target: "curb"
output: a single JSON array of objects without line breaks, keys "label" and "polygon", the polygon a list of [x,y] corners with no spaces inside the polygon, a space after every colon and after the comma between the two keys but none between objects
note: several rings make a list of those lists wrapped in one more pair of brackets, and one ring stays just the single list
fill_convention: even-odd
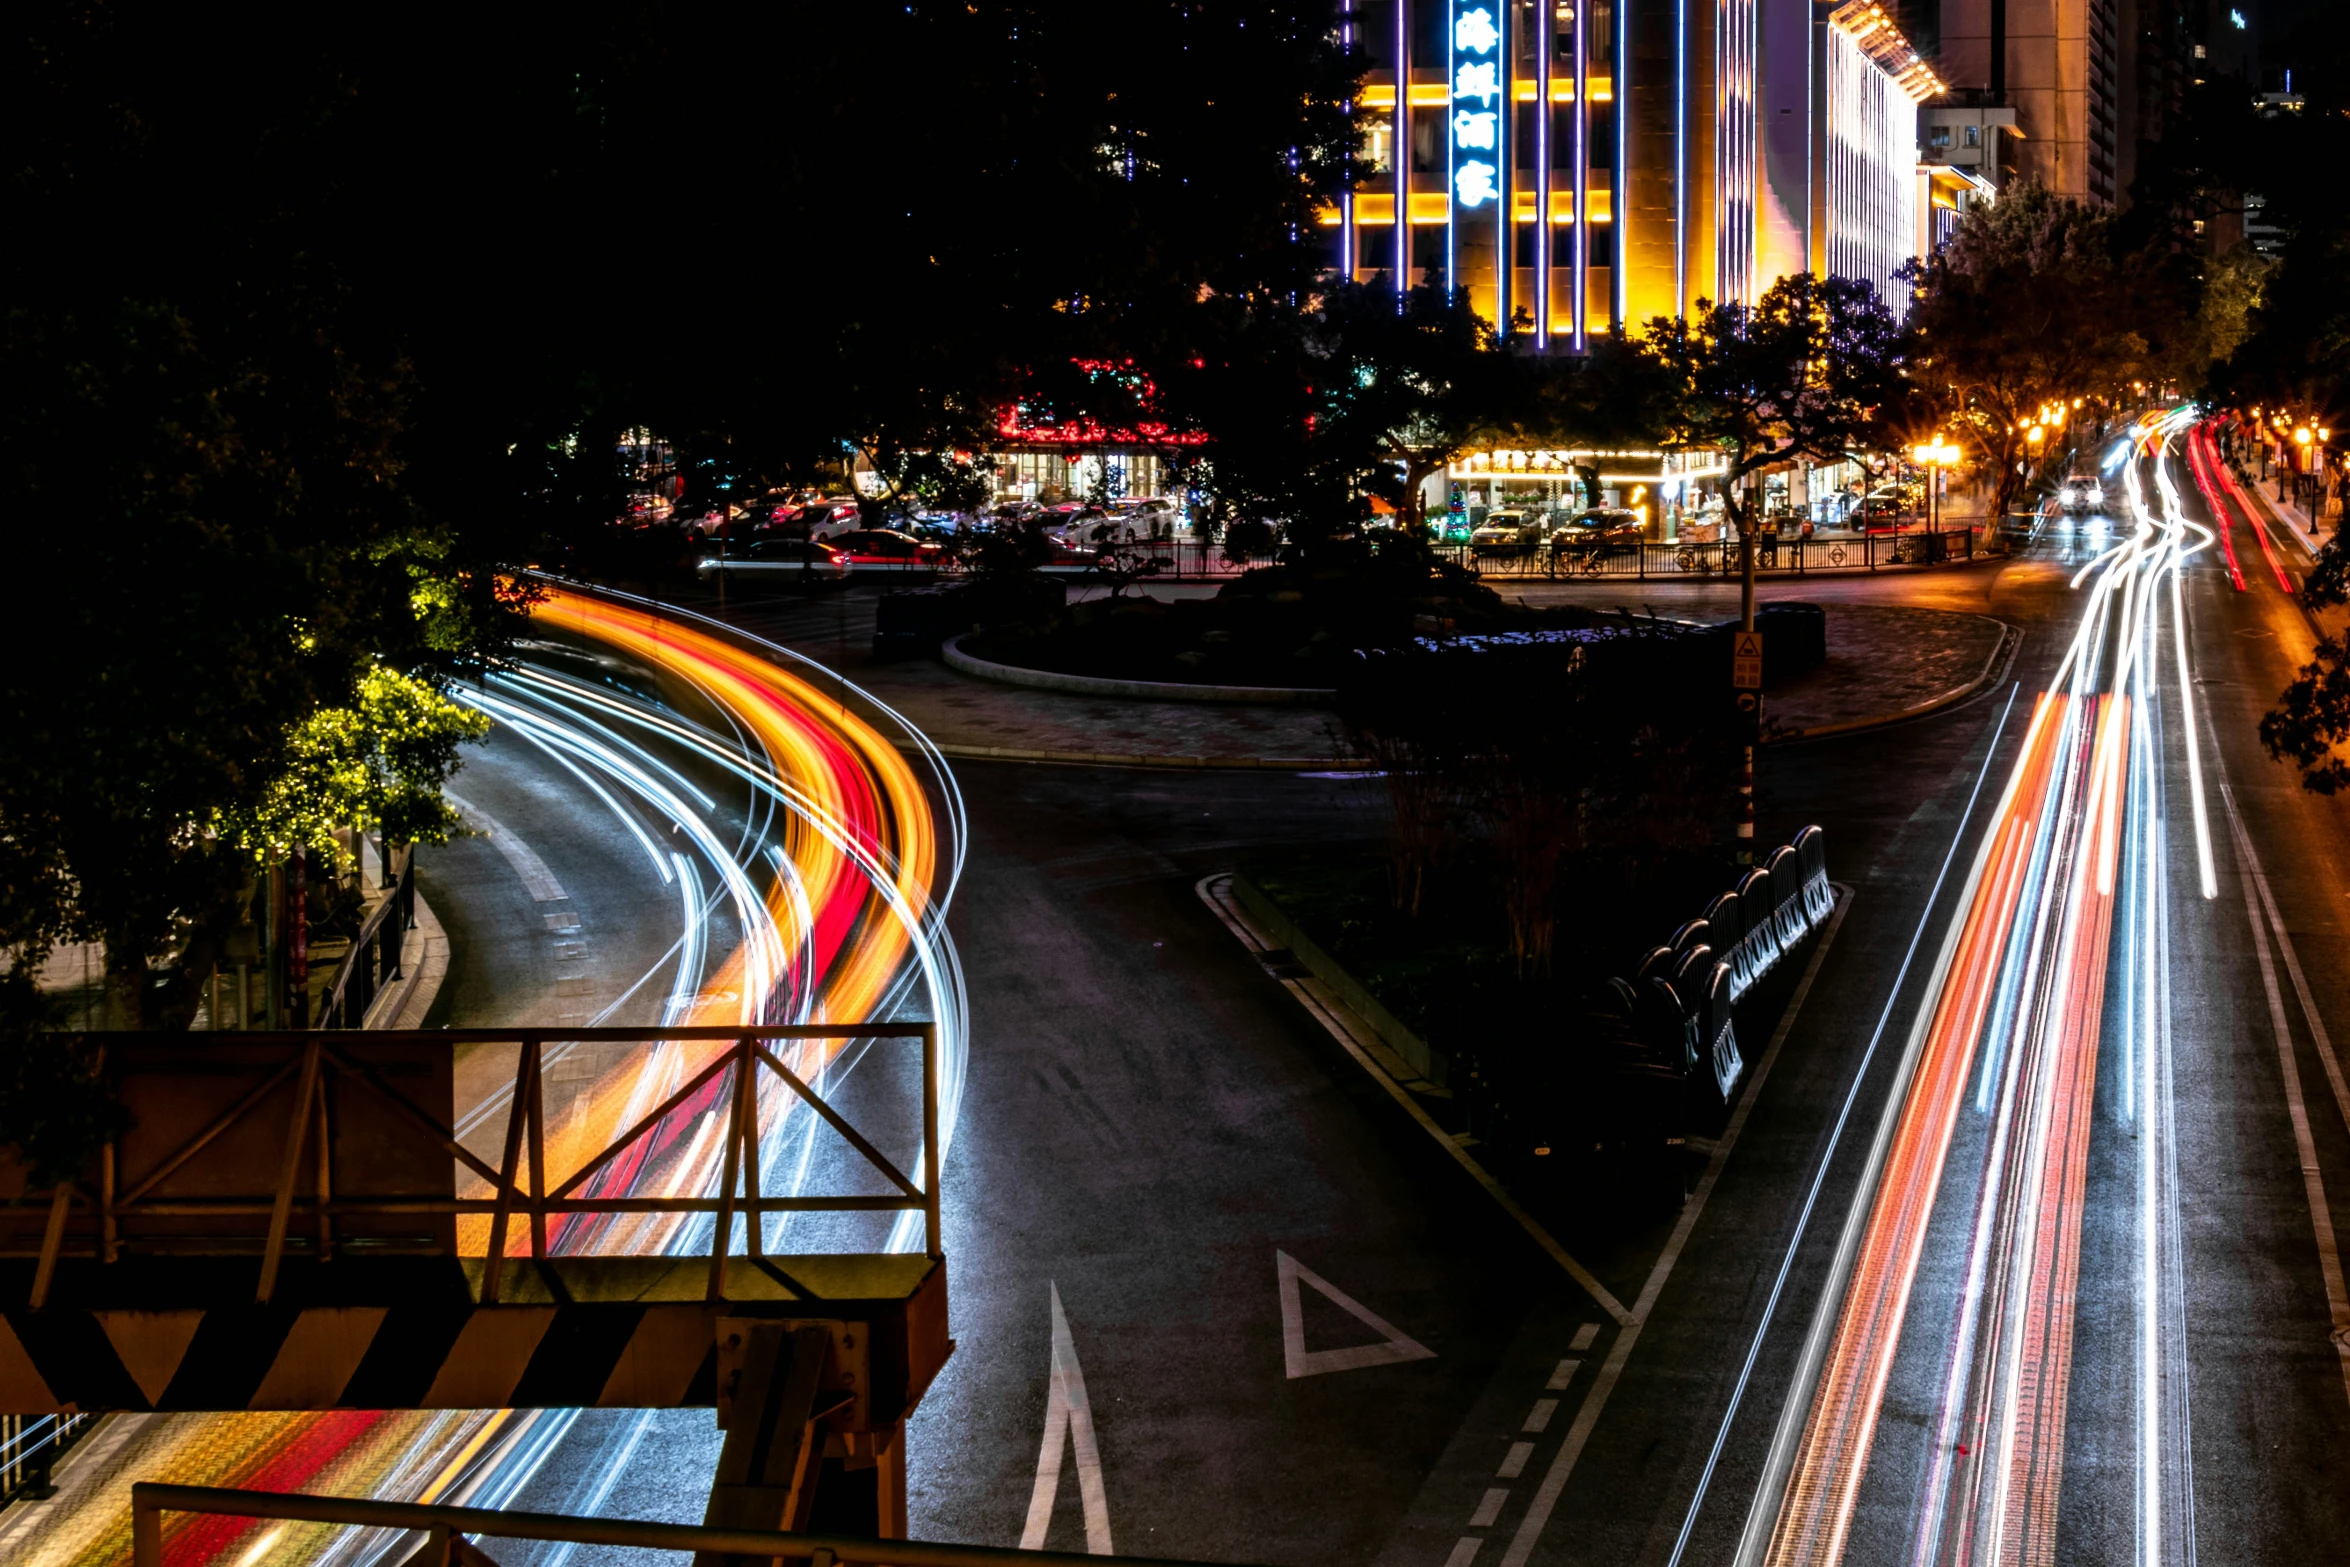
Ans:
[{"label": "curb", "polygon": [[[1295,772],[1376,772],[1371,762],[1345,758],[1275,758],[1060,751],[934,743],[928,749],[950,759],[1058,765],[1197,770],[1249,770]],[[910,742],[898,742],[900,750],[917,750]]]},{"label": "curb", "polygon": [[1393,1059],[1380,1062],[1389,1075],[1408,1088],[1442,1091],[1449,1074],[1450,1058],[1429,1045],[1401,1021],[1341,965],[1331,958],[1243,871],[1229,873],[1228,887],[1235,900],[1263,929],[1283,943],[1288,953],[1366,1023]]},{"label": "curb", "polygon": [[364,1029],[411,1031],[421,1029],[449,969],[449,941],[445,930],[419,890],[414,900],[415,950],[400,982],[378,995],[359,1025]]},{"label": "curb", "polygon": [[[949,759],[1033,764],[1193,770],[1248,770],[1311,773],[1376,773],[1376,764],[1357,758],[1278,758],[1082,752],[935,743],[931,749]],[[2009,623],[1999,622],[2003,633],[1975,679],[1899,712],[1775,733],[1761,740],[1764,746],[1810,741],[1849,735],[1932,716],[1969,699],[1993,684],[2021,646],[2022,631]]]},{"label": "curb", "polygon": [[967,633],[948,638],[941,646],[942,660],[958,672],[1003,684],[1068,694],[1127,699],[1217,704],[1323,705],[1336,701],[1335,689],[1204,685],[1101,678],[1030,669],[981,660],[961,651]]},{"label": "curb", "polygon": [[1994,620],[2003,630],[1980,673],[1967,683],[1898,712],[1780,732],[1763,738],[1764,745],[1807,741],[1857,733],[1927,717],[1970,699],[1989,686],[2012,660],[2024,637],[2020,627]]}]

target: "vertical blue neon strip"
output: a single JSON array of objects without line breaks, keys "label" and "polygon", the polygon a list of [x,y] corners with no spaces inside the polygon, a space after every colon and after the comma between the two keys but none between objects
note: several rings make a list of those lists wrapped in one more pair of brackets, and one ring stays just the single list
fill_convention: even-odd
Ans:
[{"label": "vertical blue neon strip", "polygon": [[1570,238],[1573,246],[1570,311],[1573,348],[1578,354],[1588,350],[1587,302],[1589,259],[1588,141],[1590,106],[1588,62],[1589,0],[1576,0],[1574,45],[1573,170],[1573,206]]},{"label": "vertical blue neon strip", "polygon": [[1535,317],[1535,345],[1538,352],[1550,347],[1552,306],[1551,265],[1551,78],[1552,58],[1555,48],[1555,0],[1535,0],[1537,21],[1535,32],[1537,110],[1534,118],[1535,132],[1536,213],[1534,265]]},{"label": "vertical blue neon strip", "polygon": [[1445,264],[1443,286],[1448,295],[1455,285],[1458,212],[1456,199],[1457,149],[1451,126],[1453,108],[1453,84],[1457,78],[1457,49],[1453,39],[1458,9],[1457,0],[1445,0],[1445,106],[1439,128],[1445,143],[1447,161],[1444,176],[1444,194],[1446,218]]},{"label": "vertical blue neon strip", "polygon": [[1689,59],[1687,41],[1688,0],[1676,0],[1675,90],[1674,257],[1674,314],[1686,314],[1686,268],[1688,204],[1687,195],[1687,101],[1689,82]]},{"label": "vertical blue neon strip", "polygon": [[1393,275],[1399,310],[1408,288],[1412,251],[1410,220],[1411,150],[1409,97],[1410,71],[1407,0],[1395,0],[1395,66],[1396,92],[1391,158],[1395,187]]},{"label": "vertical blue neon strip", "polygon": [[1510,330],[1514,278],[1515,124],[1516,110],[1514,57],[1512,51],[1510,22],[1515,10],[1515,0],[1495,0],[1500,41],[1495,49],[1502,88],[1496,138],[1497,183],[1500,189],[1496,222],[1496,326],[1505,341]]},{"label": "vertical blue neon strip", "polygon": [[[1342,169],[1343,184],[1340,199],[1340,273],[1347,284],[1357,281],[1359,255],[1356,238],[1354,194],[1352,190],[1353,162],[1357,134],[1351,126],[1355,99],[1350,97],[1346,105],[1350,133]],[[1351,58],[1355,49],[1352,16],[1349,12],[1342,26],[1342,52]]]},{"label": "vertical blue neon strip", "polygon": [[1612,87],[1610,109],[1615,135],[1612,163],[1611,221],[1613,236],[1611,267],[1611,320],[1613,329],[1620,333],[1628,316],[1628,241],[1629,205],[1625,198],[1628,167],[1629,50],[1629,0],[1616,0],[1616,45],[1611,67]]}]

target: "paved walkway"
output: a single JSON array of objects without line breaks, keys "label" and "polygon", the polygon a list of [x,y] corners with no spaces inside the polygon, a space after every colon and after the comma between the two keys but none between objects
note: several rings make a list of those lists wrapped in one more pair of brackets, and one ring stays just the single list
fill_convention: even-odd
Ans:
[{"label": "paved walkway", "polygon": [[[845,594],[811,603],[779,597],[734,598],[723,618],[817,661],[909,719],[952,757],[1184,766],[1275,766],[1307,768],[1340,762],[1345,754],[1333,714],[1321,709],[1142,702],[1075,696],[1008,686],[957,673],[932,658],[876,660],[871,649],[876,600],[863,594]],[[1805,598],[1828,603],[1829,658],[1824,668],[1767,698],[1770,721],[1780,730],[1811,730],[1893,719],[1980,679],[2003,634],[1999,623],[1954,604],[1946,609],[1869,602],[1858,588],[1916,597],[1919,574],[1877,583],[1847,578],[1833,594],[1779,583],[1765,598]],[[1532,584],[1507,592],[1530,603],[1579,602],[1680,618],[1718,620],[1737,614],[1737,588],[1628,584]],[[715,599],[692,606],[716,611]]]}]

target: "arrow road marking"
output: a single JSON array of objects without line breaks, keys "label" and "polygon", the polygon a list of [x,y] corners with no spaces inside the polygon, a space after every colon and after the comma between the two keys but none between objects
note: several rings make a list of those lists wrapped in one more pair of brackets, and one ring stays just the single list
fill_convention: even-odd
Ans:
[{"label": "arrow road marking", "polygon": [[[1288,1255],[1276,1251],[1286,1373],[1290,1379],[1435,1357],[1435,1353],[1418,1343]],[[1385,1342],[1330,1350],[1306,1350],[1298,1287],[1301,1280],[1381,1336]]]},{"label": "arrow road marking", "polygon": [[1050,1285],[1052,1340],[1050,1379],[1044,1433],[1032,1496],[1020,1548],[1028,1551],[1044,1549],[1056,1498],[1065,1442],[1074,1446],[1088,1554],[1106,1556],[1114,1553],[1101,1464],[1085,1384],[1056,1284]]}]

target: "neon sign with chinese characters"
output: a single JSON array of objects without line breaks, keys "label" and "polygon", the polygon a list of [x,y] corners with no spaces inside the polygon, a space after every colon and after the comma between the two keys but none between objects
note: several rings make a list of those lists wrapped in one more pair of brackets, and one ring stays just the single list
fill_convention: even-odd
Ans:
[{"label": "neon sign with chinese characters", "polygon": [[1452,36],[1451,131],[1453,197],[1461,209],[1476,209],[1500,198],[1504,114],[1508,111],[1503,79],[1502,33],[1494,9],[1507,0],[1456,0]]}]

